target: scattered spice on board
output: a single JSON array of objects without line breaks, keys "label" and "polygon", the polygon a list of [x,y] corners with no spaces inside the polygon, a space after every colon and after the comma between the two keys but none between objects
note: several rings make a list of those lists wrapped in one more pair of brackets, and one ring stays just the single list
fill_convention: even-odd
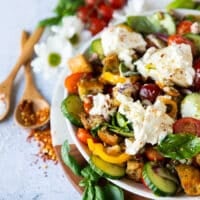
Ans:
[{"label": "scattered spice on board", "polygon": [[50,113],[48,108],[46,108],[39,110],[36,112],[35,113],[34,107],[34,103],[32,101],[28,100],[23,100],[19,107],[20,111],[20,116],[22,123],[26,126],[28,126],[40,124],[44,122],[46,120]]},{"label": "scattered spice on board", "polygon": [[38,146],[40,147],[39,151],[37,155],[43,159],[43,161],[51,160],[57,164],[58,160],[57,159],[56,153],[52,144],[51,133],[50,127],[49,126],[43,129],[38,129],[32,130],[30,134],[27,139],[29,141],[33,140],[32,139],[37,142],[38,142]]}]

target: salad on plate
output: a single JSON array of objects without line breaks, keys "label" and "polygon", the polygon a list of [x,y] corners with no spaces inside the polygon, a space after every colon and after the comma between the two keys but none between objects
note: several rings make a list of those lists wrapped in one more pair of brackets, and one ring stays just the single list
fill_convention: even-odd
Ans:
[{"label": "salad on plate", "polygon": [[84,144],[90,153],[90,165],[99,175],[112,179],[120,179],[125,177],[131,181],[143,184],[157,196],[174,196],[184,193],[189,196],[200,196],[200,17],[195,15],[181,15],[174,12],[169,13],[160,11],[146,16],[127,16],[123,23],[111,25],[106,28],[90,42],[87,49],[81,54],[69,59],[68,64],[71,73],[66,76],[64,84],[67,94],[61,105],[61,109],[64,115],[76,128],[75,137]]}]

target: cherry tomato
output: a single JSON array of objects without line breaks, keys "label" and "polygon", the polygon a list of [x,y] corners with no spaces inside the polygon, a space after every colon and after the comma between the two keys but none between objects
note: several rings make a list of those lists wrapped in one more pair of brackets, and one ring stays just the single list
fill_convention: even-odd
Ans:
[{"label": "cherry tomato", "polygon": [[193,66],[193,67],[195,70],[195,75],[193,83],[194,89],[195,91],[200,92],[200,58],[196,60],[195,59]]},{"label": "cherry tomato", "polygon": [[104,0],[85,0],[85,3],[88,5],[95,6],[102,2]]},{"label": "cherry tomato", "polygon": [[91,17],[96,17],[97,15],[97,13],[95,9],[91,6],[81,6],[77,11],[77,15],[83,22],[87,22]]},{"label": "cherry tomato", "polygon": [[89,131],[83,128],[78,128],[77,133],[77,137],[82,143],[87,144],[87,139],[89,139],[89,138],[93,139],[92,135],[89,133]]},{"label": "cherry tomato", "polygon": [[109,6],[105,4],[101,4],[98,9],[99,12],[103,19],[107,20],[108,22],[112,17],[113,13],[113,9]]},{"label": "cherry tomato", "polygon": [[190,30],[192,23],[192,22],[188,20],[183,20],[185,21],[182,21],[178,24],[177,29],[177,33],[182,35],[187,33],[191,32],[191,28]]},{"label": "cherry tomato", "polygon": [[83,105],[85,112],[89,114],[89,112],[93,105],[92,97],[88,97],[84,102]]},{"label": "cherry tomato", "polygon": [[183,37],[183,36],[176,34],[175,35],[171,35],[168,39],[168,45],[170,45],[174,43],[179,44],[183,44],[181,43],[187,44],[191,46],[192,53],[194,54],[196,53],[196,49],[194,43],[188,39]]},{"label": "cherry tomato", "polygon": [[66,77],[64,83],[65,87],[68,91],[70,93],[78,93],[78,87],[77,85],[81,78],[82,78],[88,74],[86,73],[76,73],[72,74]]},{"label": "cherry tomato", "polygon": [[94,35],[101,31],[106,25],[106,21],[105,23],[103,20],[96,18],[91,18],[89,25],[89,29],[92,34]]},{"label": "cherry tomato", "polygon": [[126,2],[126,0],[108,0],[108,1],[113,8],[118,9],[122,8],[125,4]]},{"label": "cherry tomato", "polygon": [[145,100],[146,99],[153,103],[156,99],[157,96],[161,93],[161,89],[155,84],[151,83],[147,84],[145,84],[140,88],[139,95],[142,100]]},{"label": "cherry tomato", "polygon": [[145,154],[148,160],[153,161],[160,161],[164,160],[164,158],[157,150],[152,147],[146,147],[145,150]]},{"label": "cherry tomato", "polygon": [[173,132],[176,133],[190,133],[195,135],[200,136],[200,120],[195,119],[190,117],[183,117],[185,118],[178,119],[173,125]]}]

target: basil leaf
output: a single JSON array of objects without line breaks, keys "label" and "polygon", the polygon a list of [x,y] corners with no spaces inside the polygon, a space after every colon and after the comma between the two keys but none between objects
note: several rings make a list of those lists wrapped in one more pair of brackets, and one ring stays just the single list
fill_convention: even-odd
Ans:
[{"label": "basil leaf", "polygon": [[95,190],[95,200],[104,200],[108,198],[105,198],[104,192],[102,188],[102,187],[96,185],[94,188]]},{"label": "basil leaf", "polygon": [[81,175],[89,181],[93,182],[97,182],[98,181],[100,177],[90,166],[91,165],[87,165],[84,169],[81,170]]},{"label": "basil leaf", "polygon": [[191,158],[196,155],[200,152],[200,138],[194,135],[190,134],[168,134],[165,139],[164,138],[158,146],[157,145],[157,150],[165,157],[167,157],[175,160],[179,160],[184,159]]},{"label": "basil leaf", "polygon": [[94,187],[91,183],[90,181],[89,184],[85,189],[83,195],[82,200],[95,200],[95,192]]},{"label": "basil leaf", "polygon": [[122,189],[108,182],[102,189],[103,189],[104,196],[106,200],[108,199],[111,200],[124,200],[124,193]]},{"label": "basil leaf", "polygon": [[59,0],[59,1],[55,9],[54,10],[55,13],[60,16],[73,15],[75,14],[78,8],[82,5],[84,5],[84,0]]},{"label": "basil leaf", "polygon": [[63,161],[73,172],[75,174],[79,176],[81,176],[81,168],[77,161],[76,161],[74,157],[69,154],[70,150],[70,147],[67,140],[63,143],[63,144],[61,148],[61,156]]},{"label": "basil leaf", "polygon": [[194,9],[196,4],[193,0],[175,0],[173,1],[166,6],[167,9],[184,8],[191,9]]},{"label": "basil leaf", "polygon": [[42,27],[56,25],[61,21],[61,17],[59,16],[55,17],[47,18],[45,19],[40,21],[38,25]]}]

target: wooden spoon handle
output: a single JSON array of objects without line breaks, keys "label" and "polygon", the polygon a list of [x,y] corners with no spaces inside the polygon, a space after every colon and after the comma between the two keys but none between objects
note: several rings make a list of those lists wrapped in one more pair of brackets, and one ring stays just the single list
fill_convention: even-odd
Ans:
[{"label": "wooden spoon handle", "polygon": [[10,82],[12,82],[14,79],[21,66],[27,62],[31,57],[33,53],[34,47],[34,45],[38,42],[41,37],[42,34],[44,30],[44,28],[40,27],[36,29],[25,44],[22,51],[20,56],[17,61],[11,72],[6,80]]},{"label": "wooden spoon handle", "polygon": [[[25,96],[25,97],[30,95],[30,92],[28,91],[30,91],[35,94],[33,95],[36,96],[36,95],[41,98],[42,98],[42,97],[34,85],[34,82],[31,70],[30,61],[29,61],[24,65],[25,77],[26,81],[26,85],[25,92],[23,96]],[[24,30],[23,29],[21,36],[21,40],[20,42],[21,46],[22,51],[26,43],[29,39],[30,36],[28,32]]]}]

